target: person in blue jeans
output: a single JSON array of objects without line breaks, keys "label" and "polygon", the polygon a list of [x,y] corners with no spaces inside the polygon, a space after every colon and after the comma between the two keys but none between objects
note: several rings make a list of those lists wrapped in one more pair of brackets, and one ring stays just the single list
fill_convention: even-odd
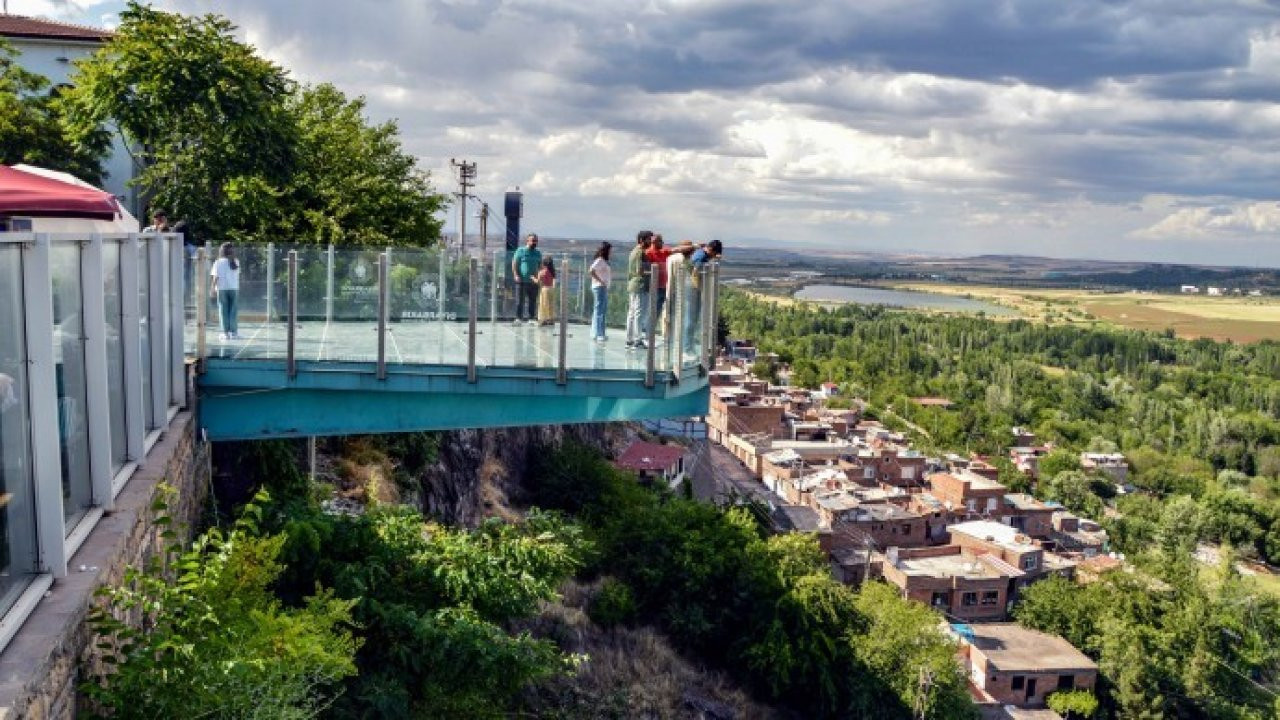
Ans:
[{"label": "person in blue jeans", "polygon": [[589,272],[594,303],[592,322],[592,336],[598,344],[606,342],[605,326],[608,298],[608,290],[611,283],[611,270],[609,263],[611,248],[611,244],[603,241],[596,252],[593,261],[589,268]]},{"label": "person in blue jeans", "polygon": [[211,294],[217,299],[222,331],[221,340],[239,339],[237,318],[238,306],[238,283],[240,267],[231,243],[223,243],[220,248],[220,256],[211,268]]},{"label": "person in blue jeans", "polygon": [[692,253],[690,257],[690,284],[686,309],[684,332],[684,352],[693,352],[695,348],[695,332],[699,330],[703,293],[709,281],[706,276],[709,262],[720,259],[722,252],[722,244],[720,240],[713,240]]}]

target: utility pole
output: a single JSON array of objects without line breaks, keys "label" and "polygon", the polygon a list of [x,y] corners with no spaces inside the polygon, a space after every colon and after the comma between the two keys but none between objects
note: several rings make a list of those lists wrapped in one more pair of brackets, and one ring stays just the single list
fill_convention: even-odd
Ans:
[{"label": "utility pole", "polygon": [[459,247],[461,251],[465,253],[466,246],[465,242],[466,228],[466,203],[470,188],[474,183],[476,176],[476,163],[451,159],[451,164],[457,171],[460,190],[458,194],[460,200]]},{"label": "utility pole", "polygon": [[479,215],[480,221],[481,245],[481,254],[483,258],[487,251],[487,223],[489,215],[489,208],[488,203],[482,201]]}]

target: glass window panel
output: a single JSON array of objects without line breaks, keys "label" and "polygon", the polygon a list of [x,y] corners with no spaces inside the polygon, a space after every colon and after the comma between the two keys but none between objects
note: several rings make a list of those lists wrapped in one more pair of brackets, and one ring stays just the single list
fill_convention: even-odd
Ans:
[{"label": "glass window panel", "polygon": [[127,462],[127,436],[124,355],[122,336],[123,299],[121,291],[121,274],[120,270],[121,246],[120,241],[108,241],[103,243],[104,289],[106,321],[106,337],[112,469],[117,472]]},{"label": "glass window panel", "polygon": [[57,244],[52,247],[50,259],[53,293],[53,305],[55,376],[58,399],[58,419],[64,515],[68,529],[72,527],[92,504],[92,481],[90,477],[86,401],[85,347],[82,316],[81,275],[81,247],[77,244]]},{"label": "glass window panel", "polygon": [[20,246],[0,244],[0,612],[8,611],[34,573],[36,549],[29,426],[24,307],[22,301],[22,262]]}]

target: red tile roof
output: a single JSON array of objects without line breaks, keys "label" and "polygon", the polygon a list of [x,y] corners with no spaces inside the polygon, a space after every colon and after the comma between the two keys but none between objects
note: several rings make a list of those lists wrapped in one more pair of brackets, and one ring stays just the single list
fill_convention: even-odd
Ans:
[{"label": "red tile roof", "polygon": [[634,441],[615,462],[618,467],[624,469],[643,471],[662,471],[672,467],[685,453],[685,448],[677,445],[662,445],[640,441]]},{"label": "red tile roof", "polygon": [[114,36],[111,31],[68,23],[8,14],[0,14],[0,37],[21,38],[28,38],[103,43]]}]

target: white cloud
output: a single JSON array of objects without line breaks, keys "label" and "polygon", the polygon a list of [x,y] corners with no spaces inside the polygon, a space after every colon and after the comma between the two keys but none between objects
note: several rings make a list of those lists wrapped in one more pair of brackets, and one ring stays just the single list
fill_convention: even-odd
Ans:
[{"label": "white cloud", "polygon": [[1219,205],[1178,209],[1151,226],[1131,233],[1134,237],[1146,239],[1177,239],[1248,235],[1268,235],[1273,241],[1275,233],[1280,232],[1280,202],[1268,202],[1230,205]]}]

